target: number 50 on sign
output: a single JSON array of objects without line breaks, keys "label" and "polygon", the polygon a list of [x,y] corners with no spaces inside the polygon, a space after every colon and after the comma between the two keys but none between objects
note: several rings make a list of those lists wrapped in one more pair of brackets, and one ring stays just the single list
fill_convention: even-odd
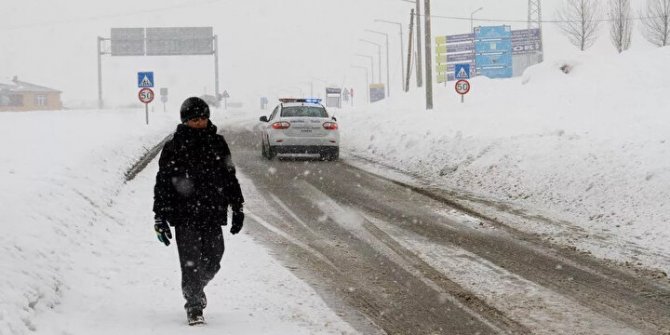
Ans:
[{"label": "number 50 on sign", "polygon": [[455,88],[457,93],[463,95],[467,94],[470,90],[470,83],[466,80],[460,80],[456,82]]},{"label": "number 50 on sign", "polygon": [[456,92],[461,95],[461,101],[463,104],[464,100],[464,95],[468,93],[469,92],[471,87],[469,81],[465,80],[460,80],[456,82],[455,87]]},{"label": "number 50 on sign", "polygon": [[151,103],[154,99],[154,91],[149,88],[144,88],[139,91],[138,96],[138,97],[141,102],[146,104]]}]

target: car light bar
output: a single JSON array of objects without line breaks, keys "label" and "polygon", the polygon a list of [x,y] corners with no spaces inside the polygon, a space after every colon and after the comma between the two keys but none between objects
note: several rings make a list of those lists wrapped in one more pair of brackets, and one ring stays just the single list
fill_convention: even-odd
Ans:
[{"label": "car light bar", "polygon": [[310,103],[317,104],[321,103],[322,99],[316,98],[280,98],[279,101],[283,103]]}]

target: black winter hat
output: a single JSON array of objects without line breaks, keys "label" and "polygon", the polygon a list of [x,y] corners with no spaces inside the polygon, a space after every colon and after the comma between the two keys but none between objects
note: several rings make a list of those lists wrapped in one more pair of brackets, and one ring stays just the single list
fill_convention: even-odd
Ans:
[{"label": "black winter hat", "polygon": [[196,117],[210,117],[210,112],[208,104],[200,98],[196,97],[187,98],[182,104],[180,111],[180,115],[182,123],[184,123],[187,121]]}]

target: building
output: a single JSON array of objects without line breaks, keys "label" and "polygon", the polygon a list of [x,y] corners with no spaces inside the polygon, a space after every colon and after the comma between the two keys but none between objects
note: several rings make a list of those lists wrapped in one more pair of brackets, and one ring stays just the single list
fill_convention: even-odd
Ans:
[{"label": "building", "polygon": [[15,76],[12,81],[7,83],[0,81],[0,111],[24,111],[47,110],[58,110],[63,108],[61,97],[61,91],[21,81]]}]

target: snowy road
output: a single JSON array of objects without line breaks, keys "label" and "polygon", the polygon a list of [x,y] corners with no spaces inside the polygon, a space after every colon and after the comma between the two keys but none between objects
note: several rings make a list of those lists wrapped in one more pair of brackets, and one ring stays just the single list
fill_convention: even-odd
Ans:
[{"label": "snowy road", "polygon": [[[637,277],[570,250],[555,249],[530,236],[506,227],[460,213],[439,200],[439,195],[431,195],[379,177],[348,165],[345,160],[338,163],[303,160],[265,160],[261,158],[258,140],[252,131],[226,132],[240,172],[249,213],[249,234],[266,244],[283,263],[310,284],[337,310],[349,305],[362,313],[389,334],[455,334],[524,333],[547,334],[665,334],[670,332],[670,287],[663,283]],[[356,320],[348,320],[361,331],[362,324]]]}]

